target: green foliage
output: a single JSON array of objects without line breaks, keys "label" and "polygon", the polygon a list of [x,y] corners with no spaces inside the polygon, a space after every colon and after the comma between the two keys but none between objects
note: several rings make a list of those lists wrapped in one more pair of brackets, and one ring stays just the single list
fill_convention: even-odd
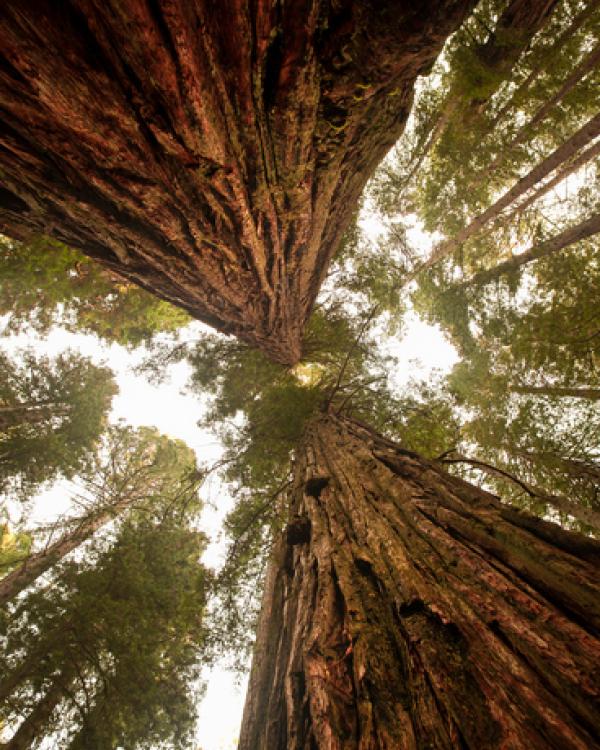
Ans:
[{"label": "green foliage", "polygon": [[199,688],[199,669],[207,657],[204,612],[210,577],[198,560],[206,543],[203,535],[180,523],[140,519],[122,526],[116,539],[88,550],[83,560],[65,562],[53,575],[52,585],[31,592],[18,606],[6,627],[2,644],[5,680],[18,673],[20,677],[3,707],[2,716],[8,723],[21,714],[27,716],[58,673],[64,681],[59,713],[37,728],[37,740],[55,735],[55,748],[140,748],[157,747],[189,749],[195,723],[195,702]]},{"label": "green foliage", "polygon": [[[320,295],[321,304],[329,311],[325,317],[331,319],[331,310],[344,310],[347,316],[352,316],[354,311],[376,308],[379,316],[386,316],[386,329],[391,336],[399,333],[406,307],[402,290],[406,257],[411,251],[401,225],[395,226],[386,238],[380,237],[377,242],[369,240],[360,225],[357,216],[346,233]],[[317,322],[318,309],[308,327],[305,348],[310,345],[310,337],[314,335]],[[314,349],[324,351],[320,341]]]},{"label": "green foliage", "polygon": [[201,507],[198,489],[203,477],[198,467],[194,452],[182,441],[173,439],[161,434],[155,428],[143,427],[135,429],[123,424],[108,426],[101,440],[97,450],[76,480],[80,488],[79,503],[86,504],[86,513],[96,513],[103,508],[114,506],[126,499],[130,508],[147,518],[189,521],[199,514]]},{"label": "green foliage", "polygon": [[41,484],[59,476],[70,478],[86,464],[105,425],[105,418],[112,399],[117,390],[111,373],[107,368],[95,366],[87,359],[69,351],[51,359],[24,350],[16,362],[0,351],[0,491],[26,498]]},{"label": "green foliage", "polygon": [[54,240],[39,238],[26,244],[0,237],[0,315],[10,314],[4,333],[13,333],[32,328],[44,334],[52,325],[61,325],[72,331],[81,331],[93,333],[108,341],[133,346],[149,341],[158,333],[172,333],[189,323],[189,316],[181,310],[124,281],[82,254]]},{"label": "green foliage", "polygon": [[29,534],[21,532],[11,532],[7,522],[0,529],[0,578],[7,574],[13,569],[21,565],[28,555],[30,551],[32,543],[32,538]]}]

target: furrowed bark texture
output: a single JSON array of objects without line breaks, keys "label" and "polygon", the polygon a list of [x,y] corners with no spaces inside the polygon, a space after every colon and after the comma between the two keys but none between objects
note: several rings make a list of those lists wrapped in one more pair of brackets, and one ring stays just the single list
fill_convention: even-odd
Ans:
[{"label": "furrowed bark texture", "polygon": [[41,231],[82,250],[128,280],[187,310],[195,317],[263,349],[276,360],[290,365],[300,358],[302,328],[366,180],[401,133],[410,108],[415,78],[429,70],[448,35],[458,26],[475,0],[302,0],[286,3],[281,0],[131,0],[127,2],[87,0],[4,0],[0,12],[0,231],[20,239]]},{"label": "furrowed bark texture", "polygon": [[280,541],[268,576],[240,742],[240,750],[342,750],[493,749],[585,750],[600,747],[598,701],[600,690],[600,599],[597,572],[600,544],[504,506],[497,498],[444,472],[440,467],[402,449],[355,422],[330,415],[311,425],[297,456],[292,504],[294,517]]}]

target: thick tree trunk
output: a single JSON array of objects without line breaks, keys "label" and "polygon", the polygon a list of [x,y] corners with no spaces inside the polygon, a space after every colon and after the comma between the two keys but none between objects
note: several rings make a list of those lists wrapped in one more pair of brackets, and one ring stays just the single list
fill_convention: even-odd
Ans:
[{"label": "thick tree trunk", "polygon": [[[596,214],[584,221],[563,231],[557,235],[535,245],[490,269],[479,272],[466,281],[456,284],[456,288],[466,289],[485,285],[497,280],[505,275],[516,271],[523,266],[534,261],[547,257],[575,243],[591,237],[600,232],[600,214]],[[549,395],[580,395],[584,397],[593,397],[585,394],[591,389],[572,389],[564,388],[515,386],[512,390],[525,393],[545,393]]]},{"label": "thick tree trunk", "polygon": [[113,271],[223,331],[235,334],[286,365],[299,359],[302,328],[366,180],[401,133],[409,111],[415,79],[429,70],[447,37],[459,25],[475,0],[340,0],[334,3],[323,0],[222,0],[143,0],[96,2],[92,0],[5,0],[0,8],[0,230],[19,239],[45,232],[97,259]]},{"label": "thick tree trunk", "polygon": [[574,157],[580,149],[584,147],[600,135],[600,113],[585,124],[565,142],[538,164],[526,175],[520,179],[493,204],[480,214],[472,219],[470,223],[451,238],[440,242],[434,246],[429,256],[405,281],[408,282],[424,270],[431,267],[460,247],[460,245],[480,232],[485,226],[498,218],[507,207],[534,187],[564,163]]},{"label": "thick tree trunk", "polygon": [[597,574],[600,544],[504,506],[493,496],[447,474],[441,467],[404,450],[356,422],[329,415],[310,425],[297,456],[291,522],[278,545],[267,578],[239,750],[368,750],[467,749],[588,750],[599,747],[600,589]]}]

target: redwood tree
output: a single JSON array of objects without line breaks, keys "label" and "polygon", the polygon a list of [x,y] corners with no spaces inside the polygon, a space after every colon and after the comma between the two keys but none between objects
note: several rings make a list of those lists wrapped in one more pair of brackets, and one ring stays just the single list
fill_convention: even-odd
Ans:
[{"label": "redwood tree", "polygon": [[115,272],[190,312],[194,316],[265,350],[275,359],[290,365],[299,359],[301,332],[330,261],[368,177],[402,132],[411,104],[415,79],[429,70],[446,39],[474,4],[473,0],[430,0],[417,4],[403,0],[303,0],[294,3],[229,0],[215,5],[207,0],[172,0],[93,3],[89,0],[7,0],[0,10],[0,230],[20,240],[41,231],[99,260]]},{"label": "redwood tree", "polygon": [[358,422],[328,414],[310,424],[297,455],[291,499],[291,520],[277,546],[267,581],[239,750],[387,748],[397,750],[419,748],[492,748],[581,749],[599,747],[600,586],[597,578],[600,544],[505,506],[497,498],[446,473],[439,465],[403,449]]}]

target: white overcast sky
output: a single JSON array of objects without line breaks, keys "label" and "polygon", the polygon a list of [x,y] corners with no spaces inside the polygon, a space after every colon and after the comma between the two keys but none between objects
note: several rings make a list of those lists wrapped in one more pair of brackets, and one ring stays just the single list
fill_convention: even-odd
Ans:
[{"label": "white overcast sky", "polygon": [[[0,339],[0,346],[9,351],[30,346],[40,353],[54,355],[66,349],[77,350],[97,363],[104,362],[113,370],[119,389],[113,403],[110,421],[122,420],[133,426],[155,426],[165,435],[185,441],[196,453],[200,463],[212,463],[220,457],[221,447],[212,433],[199,429],[197,422],[202,416],[203,405],[198,397],[183,392],[189,373],[188,364],[181,363],[171,368],[171,380],[166,385],[154,386],[133,370],[145,355],[143,350],[128,351],[119,345],[106,346],[93,336],[71,333],[56,328],[45,338],[33,335],[23,335]],[[216,667],[206,674],[208,688],[201,705],[197,737],[198,745],[203,750],[232,750],[236,747],[246,683],[222,667]],[[397,357],[400,365],[392,380],[399,386],[411,378],[425,377],[433,370],[449,370],[457,360],[456,353],[437,328],[425,324],[409,313],[400,339],[386,341],[386,349]],[[222,519],[231,506],[231,500],[213,479],[203,490],[206,505],[200,524],[212,540],[205,557],[206,565],[218,566],[222,558],[223,544],[218,538]],[[37,497],[29,523],[46,522],[70,510],[68,489],[63,482]],[[193,323],[186,335],[192,338],[206,328],[198,323]],[[370,223],[365,228],[372,237],[376,234],[378,226]],[[410,238],[423,247],[423,236]]]}]

